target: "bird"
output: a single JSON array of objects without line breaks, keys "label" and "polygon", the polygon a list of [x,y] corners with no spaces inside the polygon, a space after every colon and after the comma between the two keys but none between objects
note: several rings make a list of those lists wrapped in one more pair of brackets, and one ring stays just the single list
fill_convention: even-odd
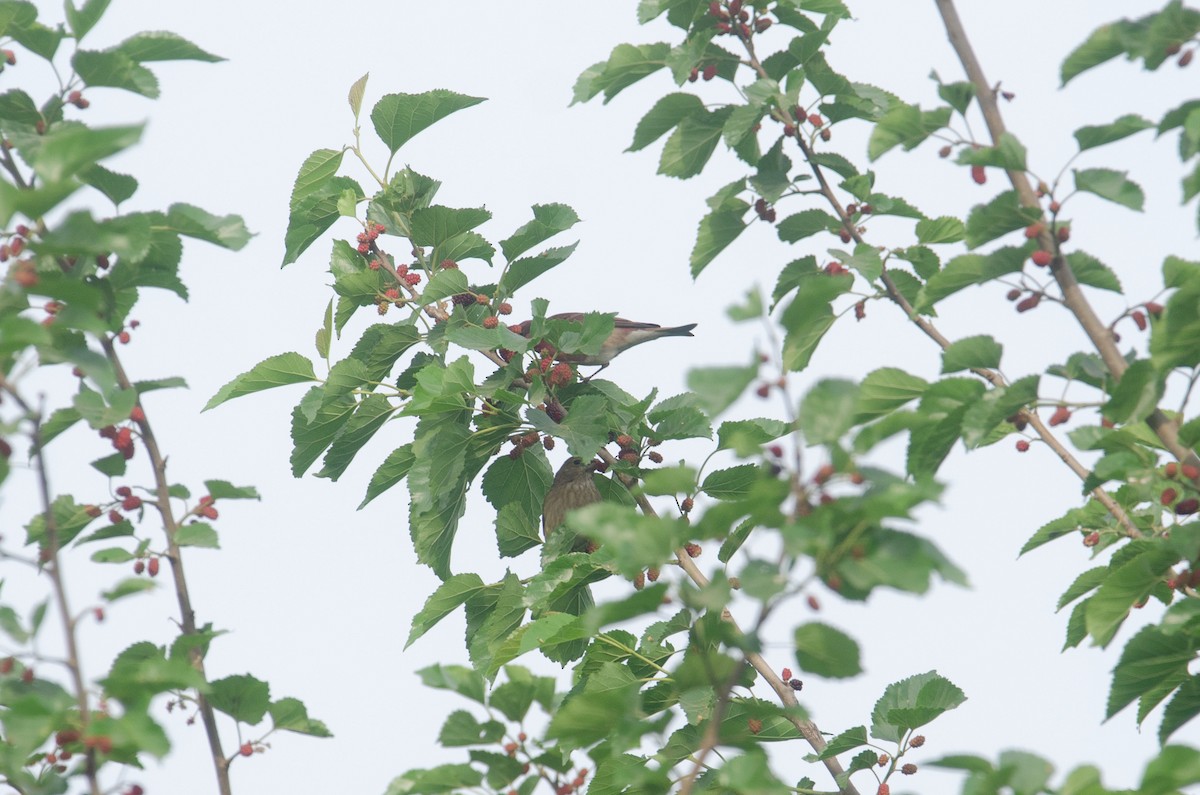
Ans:
[{"label": "bird", "polygon": [[[554,359],[572,364],[591,366],[598,366],[602,370],[618,355],[625,350],[648,341],[669,336],[694,336],[691,331],[698,325],[694,323],[672,327],[664,327],[653,323],[633,321],[619,317],[615,317],[613,330],[596,354],[570,353],[555,353]],[[547,319],[583,323],[586,313],[574,312],[567,312],[553,315]],[[511,328],[513,331],[527,337],[530,333],[531,321],[527,320]]]},{"label": "bird", "polygon": [[[591,469],[578,457],[570,457],[560,467],[556,473],[552,484],[545,496],[543,504],[543,537],[548,542],[551,535],[563,522],[568,511],[601,501],[602,497],[593,479]],[[590,544],[583,538],[579,547],[584,548]]]}]

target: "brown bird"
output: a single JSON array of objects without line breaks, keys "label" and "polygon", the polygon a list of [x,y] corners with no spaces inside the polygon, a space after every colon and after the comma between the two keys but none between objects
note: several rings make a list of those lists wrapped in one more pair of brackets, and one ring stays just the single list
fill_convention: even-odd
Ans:
[{"label": "brown bird", "polygon": [[[552,532],[562,524],[568,511],[601,501],[602,497],[593,480],[591,470],[577,457],[571,457],[564,462],[555,475],[552,485],[546,494],[543,505],[543,537],[548,541]],[[585,539],[582,546],[588,545]]]},{"label": "brown bird", "polygon": [[[596,354],[566,353],[557,354],[555,358],[560,361],[590,366],[607,367],[611,360],[625,350],[642,343],[662,337],[673,336],[694,336],[691,332],[696,327],[695,323],[672,327],[664,327],[651,323],[633,321],[618,317],[614,321],[614,329]],[[586,314],[577,312],[553,314],[549,319],[583,322]],[[529,335],[531,321],[527,320],[512,329],[525,337]]]}]

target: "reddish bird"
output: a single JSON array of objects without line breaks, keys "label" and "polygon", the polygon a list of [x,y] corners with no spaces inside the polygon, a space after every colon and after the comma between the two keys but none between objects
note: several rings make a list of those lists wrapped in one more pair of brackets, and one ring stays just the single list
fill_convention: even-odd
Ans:
[{"label": "reddish bird", "polygon": [[[672,327],[663,327],[657,324],[633,321],[618,317],[614,321],[614,329],[596,354],[568,353],[555,354],[557,360],[570,363],[591,366],[607,367],[611,360],[628,348],[662,337],[675,336],[694,336],[691,332],[696,327],[695,323]],[[552,315],[548,319],[564,320],[583,323],[585,313],[568,312]],[[516,333],[529,336],[531,321],[527,320],[512,328]]]},{"label": "reddish bird", "polygon": [[[552,532],[562,524],[568,511],[601,501],[602,497],[593,479],[591,470],[579,457],[571,457],[566,460],[556,473],[551,487],[544,498],[543,509],[543,536],[548,541]],[[576,543],[581,549],[589,545],[585,538]]]}]

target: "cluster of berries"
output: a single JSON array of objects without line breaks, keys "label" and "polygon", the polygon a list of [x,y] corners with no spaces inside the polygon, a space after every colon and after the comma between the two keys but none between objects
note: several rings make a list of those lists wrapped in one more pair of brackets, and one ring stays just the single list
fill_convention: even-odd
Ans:
[{"label": "cluster of berries", "polygon": [[754,393],[761,399],[765,399],[769,398],[772,388],[775,387],[781,389],[787,388],[787,377],[782,375],[774,381],[765,381],[757,386]]},{"label": "cluster of berries", "polygon": [[140,559],[135,562],[133,567],[134,573],[139,575],[144,572],[149,574],[150,577],[156,577],[160,569],[160,560],[158,556],[150,556],[144,560]]},{"label": "cluster of berries", "polygon": [[509,436],[508,440],[513,444],[513,448],[509,452],[509,457],[515,460],[521,456],[526,449],[538,444],[541,439],[541,435],[538,431],[532,430],[522,434],[513,434]]},{"label": "cluster of berries", "polygon": [[1200,569],[1185,569],[1178,574],[1171,577],[1166,580],[1166,585],[1172,590],[1183,590],[1187,588],[1195,589],[1200,583]]},{"label": "cluster of berries", "polygon": [[[1179,516],[1185,516],[1200,513],[1200,501],[1194,496],[1179,500],[1180,493],[1175,487],[1167,487],[1160,495],[1160,502],[1165,507],[1173,507],[1174,513]],[[1184,489],[1193,486],[1200,478],[1200,468],[1191,463],[1178,464],[1174,461],[1164,465],[1163,474],[1166,478],[1174,480],[1181,473],[1185,482],[1181,485]]]},{"label": "cluster of berries", "polygon": [[756,32],[760,33],[766,30],[773,24],[773,20],[764,16],[756,16],[752,22],[750,12],[743,7],[743,0],[729,0],[728,4],[715,0],[711,0],[709,7],[709,14],[717,20],[715,27],[719,35],[735,35],[742,39],[747,40]]},{"label": "cluster of berries", "polygon": [[358,244],[357,249],[358,253],[364,256],[368,255],[371,251],[375,240],[386,230],[383,225],[377,223],[373,223],[366,226],[364,232],[359,233],[356,239]]},{"label": "cluster of berries", "polygon": [[774,208],[769,205],[765,198],[760,197],[754,204],[755,211],[759,218],[769,223],[773,223],[776,219],[776,212]]},{"label": "cluster of berries", "polygon": [[817,129],[822,141],[830,142],[832,135],[831,128],[826,125],[826,121],[818,114],[809,112],[801,106],[794,106],[790,114],[796,123],[788,122],[784,123],[784,134],[788,137],[795,137],[798,133],[800,126],[807,122]]},{"label": "cluster of berries", "polygon": [[[107,735],[82,736],[79,730],[73,729],[65,729],[56,732],[54,739],[55,743],[54,749],[46,753],[44,757],[45,763],[52,766],[57,773],[65,772],[67,768],[63,763],[69,760],[78,752],[92,750],[105,754],[111,753],[113,746],[113,739]],[[134,785],[126,791],[127,795],[142,795],[143,791],[141,787]]]},{"label": "cluster of berries", "polygon": [[[644,572],[640,572],[634,577],[633,584],[636,590],[642,590],[648,580],[651,583],[657,582],[661,575],[660,569],[656,567],[650,567]],[[588,550],[590,552],[595,550]]]},{"label": "cluster of berries", "polygon": [[[28,241],[31,235],[31,230],[25,224],[18,224],[8,242],[0,246],[0,263],[6,262],[11,258],[19,257],[26,249]],[[17,260],[10,268],[9,277],[14,283],[22,287],[31,287],[38,283],[39,278],[37,274],[34,261],[28,258]]]},{"label": "cluster of berries", "polygon": [[[611,440],[619,446],[620,450],[617,456],[618,460],[635,466],[639,463],[641,458],[640,445],[628,434],[623,433],[610,436]],[[653,450],[648,456],[656,463],[661,463],[663,457]]]},{"label": "cluster of berries", "polygon": [[127,460],[133,457],[135,449],[133,439],[133,431],[130,426],[124,425],[119,428],[110,424],[100,429],[98,434],[103,438],[110,439],[114,448]]},{"label": "cluster of berries", "polygon": [[88,108],[90,104],[89,100],[85,98],[79,90],[73,90],[68,93],[66,102],[82,110]]},{"label": "cluster of berries", "polygon": [[[1179,42],[1173,42],[1164,49],[1167,56],[1174,56],[1178,54],[1177,65],[1180,68],[1186,68],[1193,60],[1196,48],[1190,48],[1181,52],[1183,45]],[[5,51],[6,53],[11,51]]]}]

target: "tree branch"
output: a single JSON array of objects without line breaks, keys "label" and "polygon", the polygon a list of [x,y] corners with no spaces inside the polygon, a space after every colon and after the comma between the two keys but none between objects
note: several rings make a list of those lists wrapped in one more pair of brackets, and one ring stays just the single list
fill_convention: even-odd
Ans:
[{"label": "tree branch", "polygon": [[[150,458],[155,480],[156,506],[162,519],[172,571],[174,588],[179,608],[181,629],[185,635],[194,635],[197,631],[194,612],[186,579],[181,550],[177,542],[179,525],[171,506],[165,459],[162,455],[148,418],[136,421],[143,444]],[[196,700],[204,727],[221,795],[231,795],[232,791],[229,773],[229,761],[224,754],[213,708],[202,693],[197,692]],[[100,337],[107,358],[112,364],[118,385],[123,389],[133,389],[110,337]],[[202,650],[197,645],[189,650],[190,665],[207,680]]]},{"label": "tree branch", "polygon": [[[1098,317],[1084,295],[1076,278],[1064,258],[1055,256],[1050,269],[1063,294],[1063,303],[1076,318],[1116,381],[1120,380],[1128,365],[1118,349],[1110,330]],[[967,36],[953,0],[935,0],[950,42],[976,92],[979,105],[994,144],[1006,130],[996,99],[996,93],[989,84]],[[1180,444],[1176,424],[1158,408],[1145,420],[1173,456],[1182,462],[1200,465],[1196,452]],[[1008,170],[1007,175],[1022,206],[1041,210],[1036,193],[1023,171]],[[1047,227],[1038,237],[1044,250],[1054,250],[1051,233]]]},{"label": "tree branch", "polygon": [[[799,705],[792,687],[783,681],[761,654],[754,652],[745,652],[745,659],[769,685],[786,708],[798,709]],[[819,754],[827,745],[821,732],[812,721],[789,714],[788,718],[814,750]],[[703,588],[709,584],[709,579],[696,565],[685,549],[678,549],[676,553],[678,565],[698,587]],[[836,757],[831,757],[821,761],[836,781],[845,776],[845,771]],[[644,514],[648,516],[657,517],[657,512],[644,494],[635,494],[634,498]],[[721,615],[737,632],[745,634],[730,612],[726,608]],[[848,778],[845,785],[839,785],[840,795],[860,795]],[[606,449],[600,449],[599,456],[611,466],[618,462]]]},{"label": "tree branch", "polygon": [[[25,414],[32,426],[30,432],[31,454],[35,456],[39,495],[42,504],[45,527],[44,545],[39,556],[43,570],[49,575],[64,633],[67,656],[64,662],[70,674],[75,694],[81,728],[85,733],[91,720],[90,698],[83,673],[76,632],[77,621],[70,609],[63,574],[60,543],[51,495],[42,439],[42,412],[30,406],[4,376],[0,373],[0,390],[9,395]],[[86,754],[86,777],[91,795],[101,795],[95,749],[88,747]]]}]

